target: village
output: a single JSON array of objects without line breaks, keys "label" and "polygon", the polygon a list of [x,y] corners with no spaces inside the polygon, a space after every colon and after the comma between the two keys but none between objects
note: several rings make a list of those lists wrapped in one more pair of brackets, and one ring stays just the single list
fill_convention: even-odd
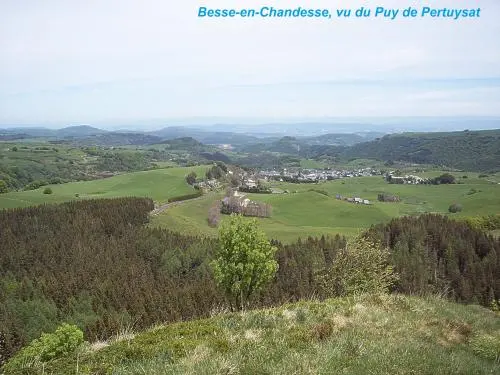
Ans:
[{"label": "village", "polygon": [[346,169],[341,169],[337,170],[333,169],[310,169],[288,170],[286,168],[281,170],[264,170],[257,172],[255,178],[261,178],[265,180],[269,180],[304,183],[307,182],[315,182],[345,178],[369,176],[382,175],[382,171],[372,168],[363,168],[350,170]]}]

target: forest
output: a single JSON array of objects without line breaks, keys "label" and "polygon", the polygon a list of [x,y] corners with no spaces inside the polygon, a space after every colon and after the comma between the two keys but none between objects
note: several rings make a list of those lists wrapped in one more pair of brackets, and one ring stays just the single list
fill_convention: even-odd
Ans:
[{"label": "forest", "polygon": [[352,159],[359,158],[377,159],[385,162],[398,161],[422,164],[427,164],[475,171],[494,172],[500,170],[500,132],[497,130],[467,131],[436,133],[412,133],[390,134],[365,142],[348,145],[330,144],[325,141],[320,144],[311,144],[303,140],[288,136],[272,143],[251,145],[241,149],[249,154],[243,161],[254,166],[272,166],[284,162],[275,153],[281,153],[289,158],[298,157],[320,160],[328,158],[337,162],[345,162]]},{"label": "forest", "polygon": [[[216,286],[209,265],[217,245],[217,239],[182,235],[168,230],[147,225],[154,202],[141,198],[118,198],[106,200],[89,200],[0,211],[0,272],[3,276],[0,285],[0,334],[5,342],[0,358],[9,358],[21,347],[44,332],[51,332],[62,322],[74,323],[84,330],[86,341],[104,339],[127,328],[142,329],[160,322],[169,322],[207,316],[214,310],[224,305],[224,298]],[[487,305],[500,298],[500,240],[487,235],[466,221],[459,222],[436,215],[427,215],[394,219],[389,224],[373,226],[363,235],[389,248],[394,271],[401,276],[392,289],[397,292],[421,295],[430,293],[443,295],[457,302]],[[339,235],[332,237],[308,238],[286,245],[272,241],[277,248],[278,271],[269,288],[256,297],[252,307],[271,306],[319,295],[317,275],[335,262],[340,250],[345,247],[346,239]]]}]

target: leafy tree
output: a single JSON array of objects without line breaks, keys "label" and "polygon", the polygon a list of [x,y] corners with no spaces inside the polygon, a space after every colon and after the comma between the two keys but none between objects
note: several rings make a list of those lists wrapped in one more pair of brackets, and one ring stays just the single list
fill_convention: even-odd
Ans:
[{"label": "leafy tree", "polygon": [[0,193],[4,193],[8,192],[8,187],[5,181],[4,180],[0,180]]},{"label": "leafy tree", "polygon": [[209,169],[206,173],[206,178],[210,180],[211,179],[220,179],[225,176],[225,172],[224,171],[220,166],[216,165]]},{"label": "leafy tree", "polygon": [[52,194],[53,192],[51,188],[49,187],[48,187],[44,189],[43,194]]},{"label": "leafy tree", "polygon": [[432,182],[435,184],[455,184],[455,177],[452,175],[448,173],[445,173],[433,179]]},{"label": "leafy tree", "polygon": [[228,173],[228,169],[225,163],[224,163],[220,161],[219,160],[216,164],[224,173]]},{"label": "leafy tree", "polygon": [[326,269],[323,273],[318,276],[318,280],[320,288],[325,296],[342,296],[363,293],[383,293],[388,292],[393,283],[398,279],[389,263],[390,259],[390,254],[388,249],[363,237],[359,237],[348,243],[344,249],[338,253],[330,268]]},{"label": "leafy tree", "polygon": [[186,181],[189,185],[193,185],[196,181],[197,176],[195,172],[194,171],[190,173],[186,176]]},{"label": "leafy tree", "polygon": [[462,211],[462,205],[458,203],[453,203],[453,204],[449,206],[448,211],[451,213],[456,213]]},{"label": "leafy tree", "polygon": [[253,295],[264,287],[273,277],[278,269],[278,264],[274,257],[277,249],[267,239],[264,232],[258,229],[256,220],[245,220],[242,216],[233,214],[228,221],[223,224],[219,231],[219,240],[220,244],[214,260],[211,264],[217,284],[223,289],[232,309],[240,310],[248,304]]},{"label": "leafy tree", "polygon": [[18,150],[18,149],[15,145],[12,149],[13,152],[17,152]]}]

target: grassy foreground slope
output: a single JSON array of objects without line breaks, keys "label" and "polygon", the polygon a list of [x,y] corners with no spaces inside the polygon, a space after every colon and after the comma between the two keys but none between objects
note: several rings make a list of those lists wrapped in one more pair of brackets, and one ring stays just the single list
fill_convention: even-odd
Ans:
[{"label": "grassy foreground slope", "polygon": [[195,192],[193,188],[186,183],[185,176],[192,171],[201,174],[205,172],[206,167],[188,167],[186,168],[171,168],[129,173],[98,180],[79,182],[75,182],[57,185],[49,185],[53,192],[52,194],[43,194],[44,187],[35,190],[0,194],[0,208],[24,207],[46,203],[58,203],[76,199],[75,194],[79,195],[78,199],[93,198],[109,198],[129,196],[148,197],[158,202],[164,202],[172,197]]},{"label": "grassy foreground slope", "polygon": [[[273,183],[273,187],[290,191],[290,194],[248,194],[249,199],[270,203],[273,208],[272,218],[260,219],[260,224],[269,237],[286,242],[295,241],[298,237],[317,236],[341,233],[349,236],[375,224],[387,221],[394,217],[424,213],[429,212],[447,214],[449,206],[454,203],[460,203],[463,207],[463,211],[451,217],[460,217],[495,214],[500,212],[500,185],[491,179],[497,175],[486,178],[479,178],[477,173],[461,174],[456,176],[469,175],[466,179],[461,178],[460,184],[446,185],[401,185],[389,184],[383,180],[381,176],[370,177],[350,178],[316,184]],[[217,235],[217,230],[208,226],[207,215],[209,208],[217,198],[211,195],[202,199],[171,208],[153,219],[153,224],[167,227],[185,233],[195,233],[205,235]],[[370,200],[372,205],[368,206],[349,203],[335,199],[336,193],[349,198],[355,196]],[[398,203],[377,202],[378,193],[388,193],[400,196],[402,202]],[[434,177],[440,174],[439,171],[421,175],[425,177]]]},{"label": "grassy foreground slope", "polygon": [[[60,374],[78,373],[87,374],[292,374],[498,374],[500,370],[500,320],[498,314],[478,306],[457,305],[434,297],[421,298],[398,295],[366,295],[328,300],[324,302],[307,301],[286,305],[273,309],[217,315],[207,319],[159,326],[143,333],[125,335],[109,342],[89,345],[76,354],[47,363],[44,367],[45,373]],[[22,373],[7,367],[5,375]],[[33,363],[30,370],[41,370],[41,365]]]}]

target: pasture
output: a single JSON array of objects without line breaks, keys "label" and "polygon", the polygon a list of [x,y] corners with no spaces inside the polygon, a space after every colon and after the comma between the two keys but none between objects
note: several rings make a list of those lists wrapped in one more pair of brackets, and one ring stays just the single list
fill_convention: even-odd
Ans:
[{"label": "pasture", "polygon": [[43,194],[45,187],[34,190],[0,194],[0,208],[24,207],[34,205],[48,203],[58,203],[77,199],[108,198],[128,196],[148,197],[159,203],[163,203],[172,197],[191,193],[195,190],[185,182],[185,177],[189,172],[194,171],[200,175],[204,174],[206,167],[173,168],[160,169],[123,174],[107,178],[92,181],[76,182],[54,185],[49,185],[53,192],[52,194]]},{"label": "pasture", "polygon": [[[262,229],[272,238],[287,242],[312,236],[343,234],[351,236],[372,225],[388,221],[394,217],[427,213],[438,213],[457,218],[467,216],[484,215],[500,213],[500,185],[470,173],[466,179],[461,179],[459,184],[447,185],[389,185],[379,176],[371,177],[349,178],[316,184],[301,184],[273,183],[272,186],[290,192],[286,194],[247,194],[251,200],[266,202],[273,206],[272,218],[258,219]],[[153,219],[151,225],[159,225],[186,233],[216,236],[218,229],[210,228],[207,223],[207,214],[210,207],[220,196],[208,194],[205,198],[172,207]],[[348,197],[359,197],[370,200],[370,205],[355,204],[336,199],[336,193]],[[402,199],[399,203],[377,202],[378,193],[388,193],[397,195]],[[463,207],[463,211],[456,214],[448,214],[448,207],[454,203],[460,203]],[[439,175],[438,171],[432,174]]]}]

